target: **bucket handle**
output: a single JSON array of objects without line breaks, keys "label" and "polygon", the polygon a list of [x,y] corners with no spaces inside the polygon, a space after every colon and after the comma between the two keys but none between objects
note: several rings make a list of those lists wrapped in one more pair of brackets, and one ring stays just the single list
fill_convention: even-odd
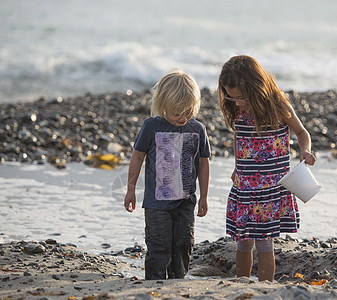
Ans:
[{"label": "bucket handle", "polygon": [[305,162],[305,160],[303,160],[299,163],[301,164],[305,163],[307,165]]}]

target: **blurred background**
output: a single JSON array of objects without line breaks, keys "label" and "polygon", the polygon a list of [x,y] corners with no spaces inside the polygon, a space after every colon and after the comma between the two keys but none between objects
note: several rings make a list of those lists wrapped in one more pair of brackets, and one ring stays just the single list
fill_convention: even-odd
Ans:
[{"label": "blurred background", "polygon": [[50,97],[82,95],[87,92],[98,93],[132,90],[142,90],[150,87],[165,73],[177,66],[195,77],[200,87],[216,88],[218,75],[222,64],[233,55],[246,54],[255,57],[266,70],[274,74],[280,87],[285,90],[308,91],[322,91],[337,87],[337,2],[333,0],[273,0],[240,1],[232,0],[130,0],[126,1],[108,0],[93,1],[87,0],[33,0],[29,1],[13,0],[0,0],[0,103],[35,100],[44,95]]}]

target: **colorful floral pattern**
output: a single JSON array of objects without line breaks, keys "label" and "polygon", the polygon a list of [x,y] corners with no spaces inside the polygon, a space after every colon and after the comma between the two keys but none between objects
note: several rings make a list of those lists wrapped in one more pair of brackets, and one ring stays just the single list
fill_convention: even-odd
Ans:
[{"label": "colorful floral pattern", "polygon": [[235,122],[236,134],[236,178],[229,196],[227,206],[227,232],[238,240],[249,239],[264,239],[279,236],[279,232],[296,232],[299,225],[299,218],[298,209],[295,197],[288,191],[277,183],[289,171],[289,131],[288,126],[280,124],[279,129],[274,130],[270,127],[263,131],[261,136],[257,134],[253,118],[246,114],[240,114]]}]

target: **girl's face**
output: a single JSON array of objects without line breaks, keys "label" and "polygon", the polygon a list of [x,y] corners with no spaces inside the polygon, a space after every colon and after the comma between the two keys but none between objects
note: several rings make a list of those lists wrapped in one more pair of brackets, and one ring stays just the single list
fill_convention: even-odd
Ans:
[{"label": "girl's face", "polygon": [[224,96],[227,100],[235,102],[236,106],[240,107],[241,108],[246,108],[248,105],[247,101],[244,98],[240,89],[236,87],[232,88],[226,86],[225,89],[227,93],[228,94]]},{"label": "girl's face", "polygon": [[170,123],[175,126],[183,126],[191,119],[193,114],[192,114],[191,110],[184,110],[186,111],[179,112],[175,112],[169,111],[171,112],[165,112],[165,119]]}]

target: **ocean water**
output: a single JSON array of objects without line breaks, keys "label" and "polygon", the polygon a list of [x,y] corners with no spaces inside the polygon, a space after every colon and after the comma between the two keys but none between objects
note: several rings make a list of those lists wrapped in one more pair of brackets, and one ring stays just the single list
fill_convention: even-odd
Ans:
[{"label": "ocean water", "polygon": [[81,95],[87,92],[98,93],[132,90],[141,90],[152,86],[163,74],[176,67],[180,68],[194,76],[200,87],[216,88],[217,78],[223,63],[233,55],[244,54],[254,56],[264,68],[275,75],[278,84],[283,90],[320,91],[337,87],[337,2],[333,0],[273,0],[243,1],[229,0],[160,0],[130,0],[126,1],[106,0],[95,1],[85,0],[34,0],[30,1],[12,0],[0,0],[0,102],[13,102],[34,100],[44,95],[49,97]]}]

